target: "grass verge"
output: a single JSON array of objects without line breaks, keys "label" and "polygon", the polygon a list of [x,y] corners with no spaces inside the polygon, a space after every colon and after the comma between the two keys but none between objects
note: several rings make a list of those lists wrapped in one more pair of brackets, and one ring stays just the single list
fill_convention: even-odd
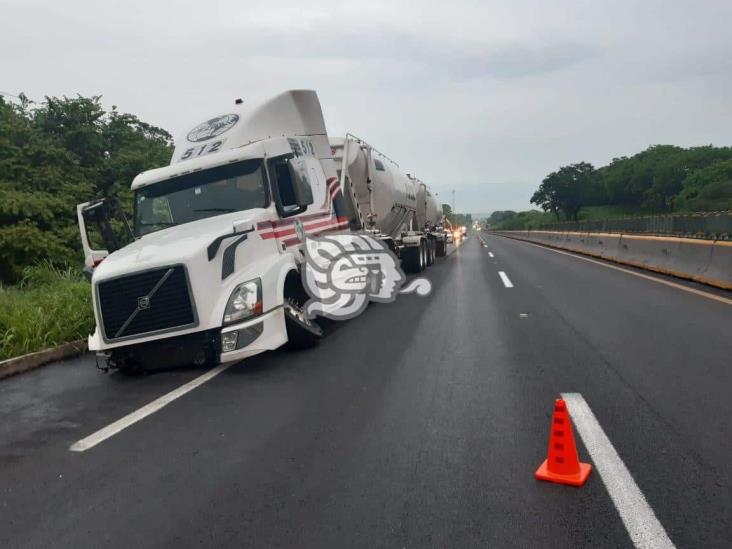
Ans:
[{"label": "grass verge", "polygon": [[17,285],[4,287],[0,285],[0,360],[6,359],[84,338],[94,329],[90,287],[78,270],[72,268],[60,269],[48,263],[41,264],[24,269],[22,281]]}]

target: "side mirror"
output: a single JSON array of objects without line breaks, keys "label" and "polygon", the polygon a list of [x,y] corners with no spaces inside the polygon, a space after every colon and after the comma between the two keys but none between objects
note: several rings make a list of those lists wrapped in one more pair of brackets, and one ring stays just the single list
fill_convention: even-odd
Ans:
[{"label": "side mirror", "polygon": [[288,167],[290,174],[290,179],[292,183],[292,188],[296,206],[303,209],[314,202],[312,191],[308,177],[307,168],[303,159],[299,158],[293,158],[288,161]]}]

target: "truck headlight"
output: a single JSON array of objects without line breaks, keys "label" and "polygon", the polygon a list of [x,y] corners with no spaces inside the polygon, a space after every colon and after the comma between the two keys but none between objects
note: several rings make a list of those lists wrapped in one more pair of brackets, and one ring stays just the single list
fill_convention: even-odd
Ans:
[{"label": "truck headlight", "polygon": [[223,324],[226,325],[256,316],[262,313],[263,307],[262,302],[261,279],[257,278],[238,285],[231,294],[226,307],[223,318]]}]

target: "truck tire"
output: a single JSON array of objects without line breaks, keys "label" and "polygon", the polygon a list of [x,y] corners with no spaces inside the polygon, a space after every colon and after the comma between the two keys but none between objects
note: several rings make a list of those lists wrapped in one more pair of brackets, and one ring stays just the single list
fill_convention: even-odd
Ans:
[{"label": "truck tire", "polygon": [[419,246],[407,247],[403,248],[402,253],[402,265],[405,272],[412,274],[421,272],[424,267],[424,257],[423,248],[420,244]]},{"label": "truck tire", "polygon": [[117,366],[117,371],[122,375],[131,377],[144,375],[145,369],[142,364],[138,361],[124,360],[119,362]]},{"label": "truck tire", "polygon": [[293,271],[286,279],[284,291],[284,307],[285,321],[288,338],[287,347],[292,350],[299,350],[314,347],[319,343],[323,336],[322,329],[316,321],[308,318],[304,311],[304,307],[309,297],[302,285],[299,275]]},{"label": "truck tire", "polygon": [[287,345],[289,349],[294,350],[306,349],[318,345],[323,336],[322,328],[313,320],[307,318],[301,306],[299,306],[291,300],[287,300],[284,305],[285,321],[288,337],[288,341]]},{"label": "truck tire", "polygon": [[435,261],[435,241],[431,238],[426,240],[427,246],[427,266],[432,266]]}]

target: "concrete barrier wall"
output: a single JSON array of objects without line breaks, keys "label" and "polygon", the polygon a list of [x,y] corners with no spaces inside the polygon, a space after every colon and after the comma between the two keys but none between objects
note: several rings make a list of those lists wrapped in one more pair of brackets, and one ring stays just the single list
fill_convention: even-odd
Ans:
[{"label": "concrete barrier wall", "polygon": [[716,241],[686,238],[600,233],[565,232],[545,231],[494,231],[495,234],[532,242],[602,258],[629,265],[693,280],[725,289],[732,289],[732,241]]}]

